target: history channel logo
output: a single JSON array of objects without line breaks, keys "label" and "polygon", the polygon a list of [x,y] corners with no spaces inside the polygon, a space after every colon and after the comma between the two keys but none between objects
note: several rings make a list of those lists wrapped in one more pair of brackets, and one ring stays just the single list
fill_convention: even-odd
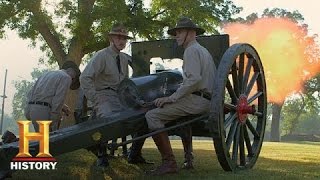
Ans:
[{"label": "history channel logo", "polygon": [[[51,121],[36,121],[39,125],[39,132],[29,132],[29,126],[32,121],[18,121],[19,131],[19,152],[16,157],[11,160],[10,166],[11,170],[52,170],[56,169],[57,162],[56,161],[49,152],[49,130]],[[34,158],[29,152],[29,141],[39,141],[39,153]]]}]

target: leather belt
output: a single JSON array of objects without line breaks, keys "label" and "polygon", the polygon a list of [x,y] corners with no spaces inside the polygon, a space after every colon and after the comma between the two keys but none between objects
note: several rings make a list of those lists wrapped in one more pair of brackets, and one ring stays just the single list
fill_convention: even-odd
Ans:
[{"label": "leather belt", "polygon": [[31,101],[27,103],[30,104],[34,104],[46,106],[50,108],[51,108],[51,105],[50,104],[46,102],[36,101]]},{"label": "leather belt", "polygon": [[193,94],[204,98],[210,101],[211,101],[211,94],[206,92],[198,91],[196,91],[191,94]]}]

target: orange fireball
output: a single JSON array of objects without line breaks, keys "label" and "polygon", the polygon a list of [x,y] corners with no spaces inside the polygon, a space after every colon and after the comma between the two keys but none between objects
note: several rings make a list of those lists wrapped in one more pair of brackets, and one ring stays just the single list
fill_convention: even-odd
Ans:
[{"label": "orange fireball", "polygon": [[257,20],[252,24],[229,23],[224,26],[224,31],[230,35],[231,44],[238,43],[248,43],[253,45],[257,49],[263,64],[266,76],[268,96],[269,102],[279,103],[284,101],[287,96],[295,92],[303,91],[303,83],[320,72],[320,62],[319,47],[316,43],[313,38],[308,35],[306,28],[287,19],[281,18],[262,18]]}]

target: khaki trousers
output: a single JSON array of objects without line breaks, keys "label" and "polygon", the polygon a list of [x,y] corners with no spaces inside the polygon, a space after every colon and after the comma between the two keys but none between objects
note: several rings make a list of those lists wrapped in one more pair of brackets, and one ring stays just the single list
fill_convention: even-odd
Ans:
[{"label": "khaki trousers", "polygon": [[[27,119],[32,121],[34,128],[34,129],[37,133],[39,131],[39,127],[37,122],[35,121],[46,121],[50,120],[50,111],[51,111],[50,107],[41,105],[33,104],[28,104],[26,108],[25,115]],[[50,123],[51,131],[54,131],[58,129],[58,122],[54,121],[52,121],[51,125]]]},{"label": "khaki trousers", "polygon": [[95,106],[96,114],[97,112],[97,117],[101,118],[105,118],[109,117],[113,113],[125,110],[124,106],[121,103],[118,95],[115,91],[111,90],[105,90],[105,91],[97,93],[97,96]]},{"label": "khaki trousers", "polygon": [[164,105],[164,107],[160,108],[156,108],[147,112],[145,116],[150,130],[154,130],[162,128],[164,128],[166,123],[177,119],[184,116],[196,114],[202,114],[210,111],[210,101],[202,97],[195,95],[191,94],[178,100],[174,103]]}]

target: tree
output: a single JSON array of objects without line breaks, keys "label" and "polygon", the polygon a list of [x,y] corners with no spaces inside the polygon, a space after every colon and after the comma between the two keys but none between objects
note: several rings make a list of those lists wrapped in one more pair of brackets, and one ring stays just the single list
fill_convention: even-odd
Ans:
[{"label": "tree", "polygon": [[283,126],[284,134],[290,135],[298,133],[309,134],[320,134],[319,128],[320,122],[319,116],[320,112],[320,104],[319,100],[320,96],[319,92],[320,90],[320,73],[317,76],[305,82],[305,88],[302,94],[300,92],[298,97],[296,96],[293,98],[288,98],[286,102],[282,111],[283,121]]},{"label": "tree", "polygon": [[282,107],[284,102],[280,103],[272,103],[272,115],[271,128],[270,137],[270,141],[277,142],[281,141],[280,140],[280,135],[281,129],[280,129],[281,111]]},{"label": "tree", "polygon": [[[305,104],[305,106],[304,110],[306,113],[302,115],[302,121],[298,122],[298,127],[300,127],[300,131],[303,131],[309,134],[320,134],[319,127],[320,129],[320,117],[319,119],[320,113],[320,100],[319,102],[320,96],[320,74],[319,72],[316,76],[309,80],[305,82],[304,87],[303,95]],[[320,57],[320,55],[317,56]]]},{"label": "tree", "polygon": [[[319,118],[313,118],[320,114],[320,101],[319,103],[320,95],[320,72],[316,76],[304,82],[303,90],[292,97],[288,97],[285,103],[281,105],[277,104],[273,105],[277,108],[280,108],[280,112],[274,110],[273,114],[279,115],[283,116],[283,126],[282,130],[285,130],[284,134],[291,135],[298,131],[299,124],[303,124],[303,121],[309,122],[315,122],[315,127],[320,123]],[[280,119],[279,121],[272,121],[275,128],[274,133],[279,132],[279,136],[275,134],[274,138],[280,137],[280,128],[278,132],[275,123],[280,123]],[[282,105],[284,106],[281,112]],[[304,132],[308,134],[310,132]],[[296,97],[297,94],[300,96]]]},{"label": "tree", "polygon": [[283,122],[283,126],[282,130],[284,131],[284,134],[292,135],[297,128],[298,123],[299,125],[299,120],[300,116],[306,112],[305,109],[306,104],[303,96],[300,92],[300,96],[298,97],[292,98],[288,98],[284,105],[282,112],[283,113],[281,113],[284,118]]},{"label": "tree", "polygon": [[[297,126],[299,118],[304,111],[305,105],[306,107],[305,101],[314,102],[309,98],[313,97],[309,95],[307,99],[299,91],[295,93],[300,93],[301,97],[301,101],[291,101],[287,102],[286,106],[291,106],[291,109],[294,107],[296,108],[300,106],[300,110],[291,111],[291,113],[283,113],[286,117],[287,121],[284,127],[287,133],[291,134]],[[262,17],[278,17],[287,18],[294,22],[298,24],[302,24],[301,26],[304,31],[307,31],[307,25],[303,24],[304,17],[297,11],[290,12],[283,9],[276,8],[272,9],[265,9],[263,13]],[[280,128],[281,110],[284,102],[282,103],[273,103],[273,118],[272,122],[271,137],[270,136],[271,141],[280,141],[281,130]],[[318,46],[310,46],[305,48],[305,53],[313,54],[313,57],[319,57],[319,50]],[[300,41],[315,41],[315,37],[303,37],[304,39]],[[317,59],[313,59],[311,55],[311,58],[306,61],[318,61]],[[306,92],[310,90],[306,85],[303,90]],[[316,43],[309,43],[313,45]],[[310,83],[305,83],[308,84]]]},{"label": "tree", "polygon": [[[318,73],[317,76],[314,77],[304,83],[304,89],[303,94],[305,95],[306,105],[307,109],[315,114],[320,111],[320,100],[319,102],[320,96],[320,73]],[[320,55],[318,56],[319,58],[320,56]]]},{"label": "tree", "polygon": [[317,114],[313,114],[307,113],[302,115],[298,124],[298,128],[296,130],[297,133],[312,135],[316,135],[320,136],[320,118],[319,113]]},{"label": "tree", "polygon": [[286,9],[274,8],[272,9],[266,8],[263,12],[261,16],[259,17],[258,13],[252,13],[247,16],[244,18],[239,17],[233,20],[232,22],[238,22],[242,23],[251,24],[255,22],[258,18],[270,17],[277,18],[287,18],[296,23],[302,23],[304,20],[304,18],[300,12],[296,10],[292,12],[285,10]]},{"label": "tree", "polygon": [[283,18],[287,18],[296,23],[302,23],[304,20],[304,18],[300,12],[296,10],[292,12],[288,11],[284,9],[276,8],[270,9],[268,8],[263,11],[262,17],[268,17]]},{"label": "tree", "polygon": [[[21,38],[30,38],[35,45],[39,40],[41,43],[41,48],[46,51],[49,58],[50,63],[58,62],[60,68],[65,60],[69,58],[79,64],[84,55],[91,53],[104,47],[108,44],[105,34],[110,28],[113,22],[120,21],[127,25],[129,30],[140,37],[148,39],[154,39],[163,37],[164,33],[164,27],[173,26],[179,16],[186,15],[193,17],[194,20],[204,25],[209,32],[215,32],[220,21],[229,20],[233,14],[239,13],[240,9],[234,6],[231,1],[224,1],[218,0],[214,1],[196,0],[187,0],[182,3],[179,1],[164,1],[156,0],[152,1],[150,9],[145,9],[143,0],[111,0],[107,1],[91,0],[83,0],[79,1],[71,0],[62,0],[57,3],[53,1],[45,1],[37,0],[33,1],[19,0],[12,0],[8,1],[1,1],[0,8],[2,17],[4,17],[0,22],[3,36],[5,26],[13,30],[17,30]],[[50,11],[49,7],[53,8]]]},{"label": "tree", "polygon": [[[235,6],[231,0],[215,0],[211,1],[203,0],[186,0],[182,2],[175,0],[152,0],[150,8],[145,8],[145,1],[139,0],[69,0],[51,1],[35,0],[31,1],[27,0],[7,0],[0,2],[0,37],[4,37],[5,27],[17,31],[20,37],[24,39],[30,39],[33,45],[40,44],[40,48],[46,53],[50,64],[57,63],[60,68],[66,60],[73,60],[78,66],[82,61],[83,57],[107,46],[108,42],[105,35],[111,27],[112,23],[117,21],[125,24],[135,37],[147,39],[155,39],[164,37],[164,33],[165,29],[174,25],[178,17],[182,15],[187,15],[206,28],[208,33],[217,32],[216,29],[221,21],[231,20],[233,15],[239,13],[241,9]],[[75,94],[71,94],[69,101],[71,108],[74,102]],[[73,124],[72,120],[66,124],[67,125]]]}]

